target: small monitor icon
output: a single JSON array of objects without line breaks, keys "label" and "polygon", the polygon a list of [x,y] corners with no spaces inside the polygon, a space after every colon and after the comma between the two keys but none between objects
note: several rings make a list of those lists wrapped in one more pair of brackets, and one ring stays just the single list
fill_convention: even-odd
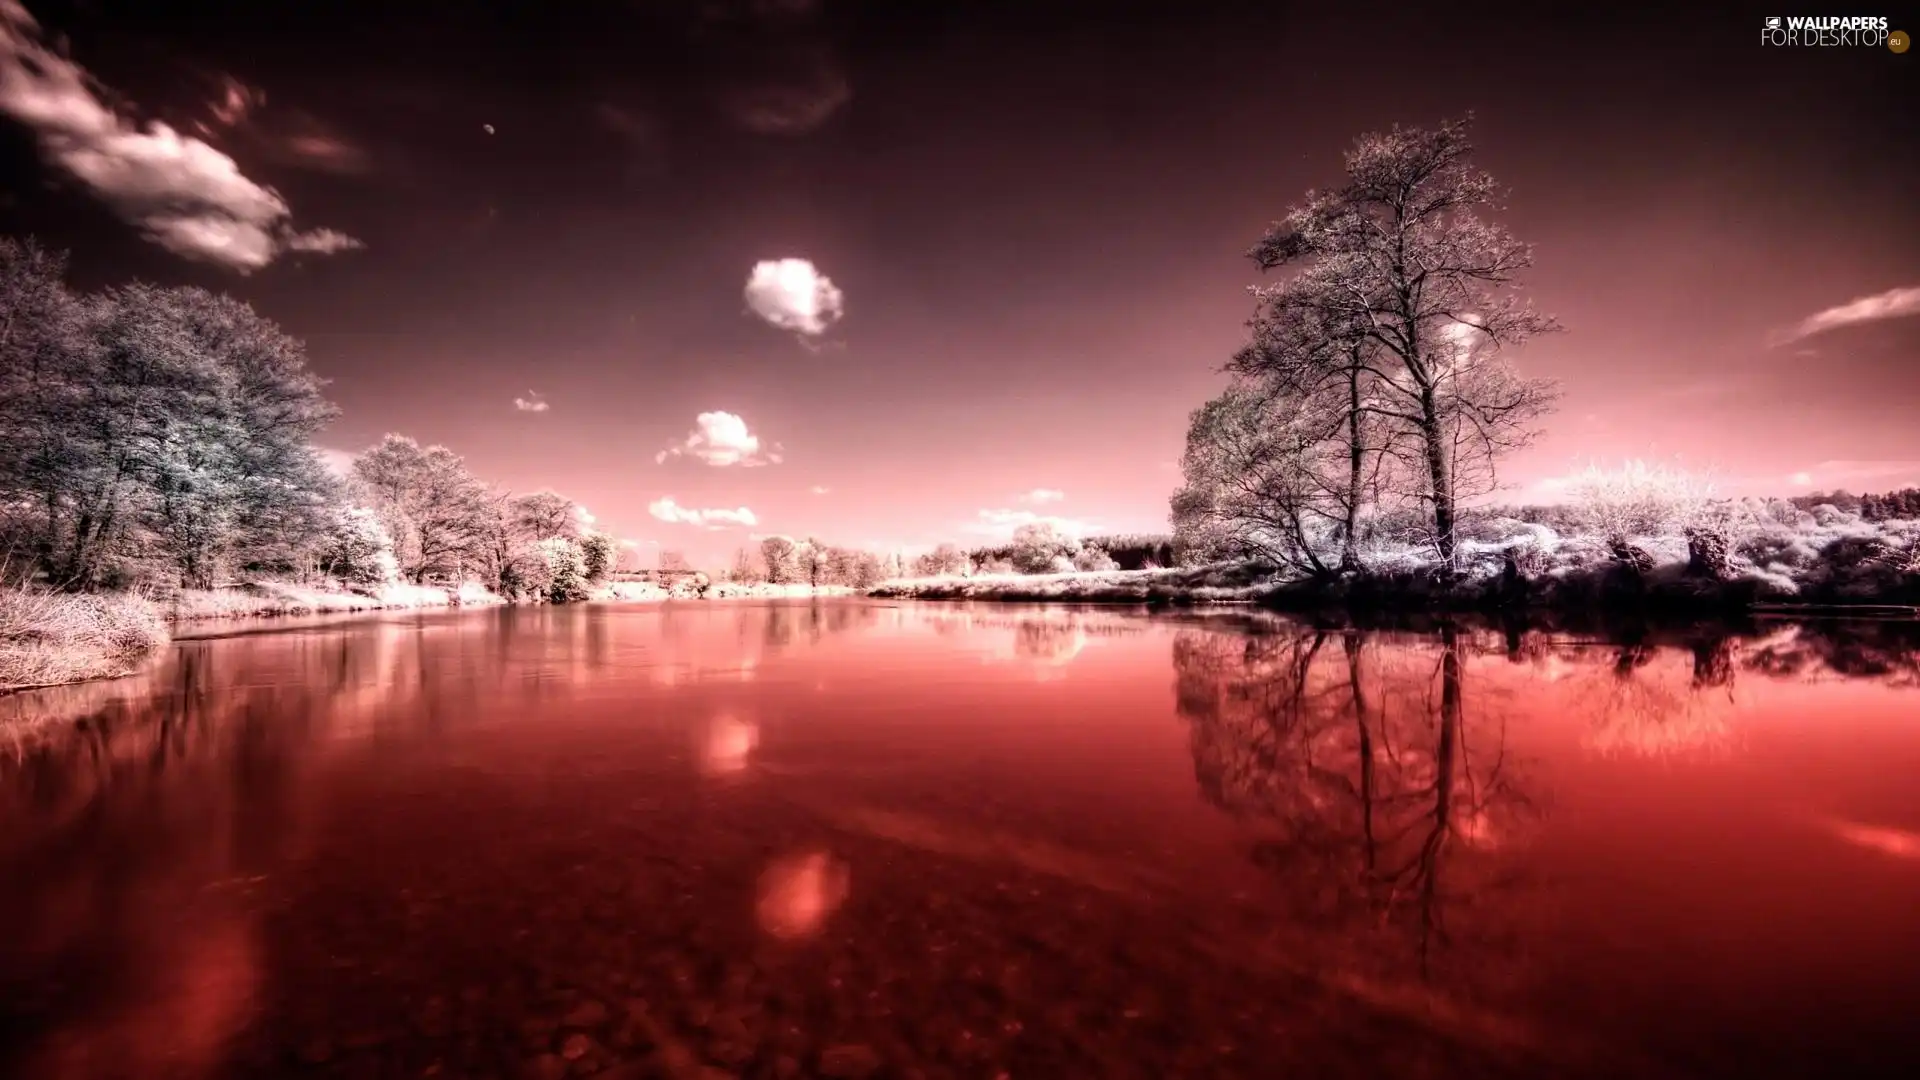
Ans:
[{"label": "small monitor icon", "polygon": [[1765,17],[1765,28],[1770,31],[1780,29],[1782,24],[1782,17]]}]

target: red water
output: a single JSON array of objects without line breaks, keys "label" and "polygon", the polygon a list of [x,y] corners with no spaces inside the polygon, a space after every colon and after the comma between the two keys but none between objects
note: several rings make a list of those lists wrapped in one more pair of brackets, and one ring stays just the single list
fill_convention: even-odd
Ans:
[{"label": "red water", "polygon": [[0,1074],[36,1077],[465,1076],[1070,1078],[1098,1077],[1851,1075],[1920,1063],[1911,1032],[1920,974],[1920,653],[1911,626],[1784,628],[1735,636],[1704,630],[1623,645],[1545,634],[1318,632],[1280,619],[839,602],[526,609],[274,624],[184,643],[131,680],[0,698]]}]

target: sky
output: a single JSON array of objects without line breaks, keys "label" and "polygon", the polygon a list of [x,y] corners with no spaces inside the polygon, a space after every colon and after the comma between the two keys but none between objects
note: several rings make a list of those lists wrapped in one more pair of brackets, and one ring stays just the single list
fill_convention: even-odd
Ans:
[{"label": "sky", "polygon": [[[321,442],[344,454],[395,430],[461,452],[475,474],[514,490],[561,490],[617,534],[712,561],[766,533],[885,548],[985,542],[1041,517],[1084,531],[1164,531],[1189,412],[1220,389],[1262,276],[1244,253],[1307,190],[1339,183],[1342,154],[1359,133],[1475,113],[1478,161],[1511,190],[1502,220],[1536,248],[1526,294],[1567,328],[1511,354],[1522,372],[1558,379],[1565,393],[1537,444],[1504,463],[1507,500],[1551,499],[1558,476],[1635,457],[1707,471],[1727,493],[1885,490],[1920,481],[1919,55],[1872,46],[1783,49],[1761,45],[1762,15],[1702,4],[1579,13],[1433,5],[817,0],[657,0],[406,4],[0,0],[0,230],[71,251],[74,283],[89,288],[137,279],[230,291],[301,339],[343,413]],[[1865,12],[1920,31],[1920,6]]]}]

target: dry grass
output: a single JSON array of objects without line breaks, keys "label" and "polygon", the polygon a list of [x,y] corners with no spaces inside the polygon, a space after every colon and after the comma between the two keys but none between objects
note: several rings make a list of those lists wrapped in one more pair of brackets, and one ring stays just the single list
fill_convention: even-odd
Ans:
[{"label": "dry grass", "polygon": [[0,692],[125,675],[140,666],[147,656],[169,640],[166,624],[158,608],[144,597],[127,594],[65,594],[22,587],[0,590]]}]

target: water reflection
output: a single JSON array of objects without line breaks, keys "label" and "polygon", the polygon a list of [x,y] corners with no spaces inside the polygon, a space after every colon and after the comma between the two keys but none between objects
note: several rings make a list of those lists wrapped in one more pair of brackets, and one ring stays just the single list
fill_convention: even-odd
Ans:
[{"label": "water reflection", "polygon": [[795,940],[818,933],[825,921],[846,900],[849,884],[849,872],[846,863],[821,850],[783,857],[772,863],[760,877],[756,913],[759,924],[766,933],[780,939]]},{"label": "water reflection", "polygon": [[[1664,1061],[1849,1060],[1887,1047],[1920,971],[1920,809],[1906,780],[1920,768],[1920,632],[1906,624],[1647,628],[1612,633],[1460,623],[1387,630],[1323,627],[1263,614],[801,603],[554,608],[249,625],[242,636],[186,642],[131,679],[0,699],[0,1074],[47,1077],[362,1075],[832,1075],[1020,1076],[1563,1075],[1589,1042],[1653,1047]],[[1530,1071],[1499,1055],[1544,1046],[1563,1058]]]},{"label": "water reflection", "polygon": [[750,756],[759,743],[759,727],[724,713],[711,718],[706,729],[701,757],[703,771],[711,776],[725,776],[740,773],[748,766]]},{"label": "water reflection", "polygon": [[1179,712],[1189,723],[1196,778],[1207,800],[1260,826],[1252,856],[1290,884],[1295,916],[1349,929],[1390,928],[1410,934],[1420,971],[1430,975],[1433,948],[1459,931],[1449,913],[1469,894],[1484,906],[1501,881],[1501,866],[1476,856],[1522,844],[1544,805],[1525,782],[1525,765],[1507,750],[1505,711],[1496,699],[1470,699],[1461,631],[1447,626],[1434,643],[1394,642],[1392,647],[1359,630],[1279,632],[1250,637],[1183,631],[1173,644]]}]

